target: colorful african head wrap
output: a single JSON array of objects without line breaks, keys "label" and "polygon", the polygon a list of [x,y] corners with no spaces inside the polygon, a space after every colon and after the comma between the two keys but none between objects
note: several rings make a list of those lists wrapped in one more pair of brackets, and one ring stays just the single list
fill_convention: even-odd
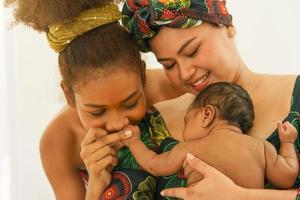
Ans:
[{"label": "colorful african head wrap", "polygon": [[56,51],[56,52],[60,52],[64,50],[70,42],[80,35],[84,34],[84,33],[103,25],[111,23],[116,22],[121,19],[121,14],[117,5],[110,4],[108,5],[102,6],[98,8],[89,9],[84,11],[78,16],[74,19],[63,23],[54,24],[49,26],[49,30],[47,33],[47,37],[50,47]]},{"label": "colorful african head wrap", "polygon": [[126,0],[123,7],[122,14],[122,24],[127,28],[130,33],[134,34],[138,41],[141,51],[145,52],[149,51],[148,40],[155,36],[155,35],[161,26],[166,26],[174,28],[189,28],[193,26],[199,21],[203,21],[221,25],[232,25],[232,16],[228,12],[225,6],[226,2],[225,0]]}]

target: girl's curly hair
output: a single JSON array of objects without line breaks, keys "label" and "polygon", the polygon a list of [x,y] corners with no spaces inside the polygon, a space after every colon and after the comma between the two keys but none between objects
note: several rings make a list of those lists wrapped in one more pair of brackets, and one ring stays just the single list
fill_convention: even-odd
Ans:
[{"label": "girl's curly hair", "polygon": [[[70,90],[73,91],[79,83],[99,77],[98,71],[111,71],[116,68],[137,73],[141,76],[143,85],[145,81],[145,63],[143,62],[135,40],[119,23],[115,22],[110,24],[102,25],[79,36],[70,43],[63,51],[59,53],[58,61],[62,78]],[[17,22],[27,25],[38,31],[44,32],[48,32],[48,26],[52,24],[64,22],[78,16],[82,11],[110,3],[117,3],[113,0],[5,0],[5,5],[14,7],[14,15]]]},{"label": "girl's curly hair", "polygon": [[14,7],[14,15],[17,23],[21,22],[29,26],[38,31],[47,31],[49,25],[55,23],[59,23],[66,20],[71,19],[78,15],[78,14],[84,10],[106,4],[114,0],[5,0],[4,5],[8,7],[9,6]]}]

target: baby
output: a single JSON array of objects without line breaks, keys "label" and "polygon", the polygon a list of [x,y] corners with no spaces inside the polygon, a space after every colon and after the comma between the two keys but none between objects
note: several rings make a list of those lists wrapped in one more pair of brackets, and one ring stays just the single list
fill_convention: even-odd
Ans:
[{"label": "baby", "polygon": [[187,153],[189,152],[216,168],[232,179],[238,185],[249,188],[263,188],[265,179],[275,186],[282,189],[289,188],[294,184],[299,170],[299,166],[294,146],[294,142],[297,136],[297,130],[288,122],[278,122],[277,126],[281,143],[278,155],[272,144],[264,140],[245,135],[253,125],[254,113],[252,102],[247,92],[237,85],[230,83],[221,82],[212,84],[199,93],[190,106],[185,116],[184,141],[177,144],[170,151],[158,154],[148,149],[140,139],[140,133],[138,127],[132,126],[128,126],[124,131],[131,131],[134,135],[124,142],[136,159],[140,166],[150,173],[156,176],[168,176],[176,173],[181,170]]}]

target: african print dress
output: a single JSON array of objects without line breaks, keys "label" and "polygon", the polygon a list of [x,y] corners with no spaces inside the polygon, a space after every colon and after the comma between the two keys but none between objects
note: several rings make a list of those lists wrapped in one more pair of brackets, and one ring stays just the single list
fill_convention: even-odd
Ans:
[{"label": "african print dress", "polygon": [[[298,136],[295,142],[295,147],[297,151],[298,160],[300,161],[300,155],[299,157],[300,147],[300,76],[298,76],[296,80],[291,100],[291,106],[290,111],[288,115],[283,121],[288,121],[296,128],[298,132]],[[278,153],[279,150],[280,144],[279,136],[277,128],[267,139],[270,143],[274,145]],[[294,184],[294,188],[300,188],[300,177],[298,174],[298,176],[295,183]],[[264,187],[269,189],[276,188],[269,183],[266,183]]]},{"label": "african print dress", "polygon": [[[118,164],[114,169],[112,173],[112,180],[111,184],[104,192],[100,198],[102,200],[133,200],[174,199],[176,198],[167,198],[160,196],[160,191],[163,189],[173,187],[181,187],[186,186],[186,181],[180,172],[172,176],[157,178],[153,176],[141,169],[128,147],[123,147],[118,153]],[[178,142],[170,138],[171,142],[165,142],[166,137],[170,136],[165,124],[158,110],[152,107],[147,113],[143,120],[141,121],[139,126],[141,133],[141,139],[146,145],[150,149],[158,153],[161,153],[170,150]],[[88,175],[87,171],[81,170],[81,176],[87,188],[88,179]],[[160,143],[163,141],[164,145]]]}]

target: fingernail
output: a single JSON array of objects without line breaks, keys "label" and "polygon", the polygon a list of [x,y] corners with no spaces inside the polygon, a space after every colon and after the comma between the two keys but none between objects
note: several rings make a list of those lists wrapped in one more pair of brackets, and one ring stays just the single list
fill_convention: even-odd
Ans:
[{"label": "fingernail", "polygon": [[132,132],[131,130],[126,130],[125,129],[124,134],[126,137],[131,137],[133,133]]},{"label": "fingernail", "polygon": [[189,160],[193,160],[195,157],[193,154],[189,153],[187,153],[187,159]]},{"label": "fingernail", "polygon": [[161,191],[160,194],[161,196],[165,196],[165,195],[164,191]]}]

